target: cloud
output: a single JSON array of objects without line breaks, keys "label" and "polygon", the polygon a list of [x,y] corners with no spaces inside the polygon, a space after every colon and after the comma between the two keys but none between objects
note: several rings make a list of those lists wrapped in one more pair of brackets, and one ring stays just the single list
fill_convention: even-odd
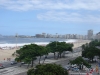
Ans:
[{"label": "cloud", "polygon": [[100,23],[100,15],[97,16],[89,14],[85,15],[87,14],[84,15],[79,13],[72,13],[62,12],[52,11],[48,11],[50,12],[38,14],[37,17],[39,20],[43,20],[50,21],[48,20],[53,21],[59,21],[63,22],[61,21],[66,22],[85,22],[96,23]]},{"label": "cloud", "polygon": [[[0,8],[4,8],[9,10],[18,11],[22,11],[37,10],[41,10],[39,11],[45,10],[45,12],[43,13],[37,12],[39,13],[41,13],[37,15],[37,18],[40,20],[45,20],[60,21],[75,22],[99,22],[100,20],[100,15],[98,14],[96,14],[96,12],[100,12],[100,0],[0,0]],[[70,13],[67,11],[71,11]],[[86,10],[86,13],[83,13],[85,12]],[[82,12],[83,10],[84,12]],[[79,11],[81,12],[78,12]]]},{"label": "cloud", "polygon": [[5,8],[10,10],[21,11],[25,11],[39,9],[54,10],[63,10],[65,9],[70,10],[68,9],[74,10],[78,10],[82,9],[87,10],[100,10],[100,0],[0,0],[0,7]]}]

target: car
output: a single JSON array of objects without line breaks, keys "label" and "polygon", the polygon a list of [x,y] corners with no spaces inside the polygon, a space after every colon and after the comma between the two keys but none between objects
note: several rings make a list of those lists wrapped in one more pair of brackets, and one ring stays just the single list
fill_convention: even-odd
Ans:
[{"label": "car", "polygon": [[79,69],[76,65],[75,67],[72,67],[71,70],[74,71],[79,71]]},{"label": "car", "polygon": [[62,67],[66,70],[70,70],[70,66],[68,65]]},{"label": "car", "polygon": [[17,61],[11,61],[11,65],[17,64]]},{"label": "car", "polygon": [[25,62],[21,62],[21,64],[25,64]]},{"label": "car", "polygon": [[0,64],[0,69],[2,69],[6,67],[2,64]]}]

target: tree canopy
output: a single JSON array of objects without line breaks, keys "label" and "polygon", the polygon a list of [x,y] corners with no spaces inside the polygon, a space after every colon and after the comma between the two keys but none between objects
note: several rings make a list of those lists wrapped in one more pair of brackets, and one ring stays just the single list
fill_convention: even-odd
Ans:
[{"label": "tree canopy", "polygon": [[82,45],[82,56],[85,57],[86,57],[93,61],[94,57],[95,56],[99,56],[100,58],[100,49],[96,47],[100,46],[100,41],[96,40],[94,40],[89,43]]},{"label": "tree canopy", "polygon": [[75,59],[69,62],[72,64],[76,64],[78,65],[82,64],[88,67],[92,66],[87,62],[80,56]]},{"label": "tree canopy", "polygon": [[[17,56],[16,59],[17,61],[23,61],[27,63],[32,63],[32,66],[33,66],[33,61],[36,60],[36,57],[39,56],[41,57],[42,55],[46,54],[47,51],[46,50],[45,47],[39,46],[35,44],[25,45],[20,49],[16,51]],[[40,61],[40,60],[39,61]],[[39,62],[40,63],[40,62]]]},{"label": "tree canopy", "polygon": [[61,58],[61,54],[66,51],[72,51],[73,44],[65,43],[67,42],[63,42],[53,41],[55,42],[51,42],[46,46],[49,48],[50,52],[54,53],[54,59],[55,57],[55,53],[58,52],[58,58],[60,56]]},{"label": "tree canopy", "polygon": [[39,63],[40,65],[41,56],[45,55],[43,63],[44,63],[45,60],[47,56],[50,52],[54,53],[54,57],[56,52],[58,53],[57,59],[58,58],[62,58],[60,57],[64,56],[64,52],[67,51],[72,51],[73,44],[69,44],[65,42],[59,42],[53,41],[55,42],[51,42],[46,46],[41,46],[34,44],[24,45],[23,47],[16,51],[16,53],[15,53],[17,57],[16,58],[15,60],[18,61],[22,61],[29,64],[31,63],[32,65],[31,66],[33,67],[34,60],[38,59],[36,58],[39,57]]},{"label": "tree canopy", "polygon": [[55,64],[46,64],[42,65],[37,65],[36,67],[29,70],[28,69],[27,75],[68,75],[68,74],[67,70],[66,70],[59,65]]}]

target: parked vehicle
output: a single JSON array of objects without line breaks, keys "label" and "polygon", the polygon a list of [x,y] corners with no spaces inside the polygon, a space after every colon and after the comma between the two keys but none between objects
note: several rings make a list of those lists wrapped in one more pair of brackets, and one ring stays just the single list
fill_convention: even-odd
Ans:
[{"label": "parked vehicle", "polygon": [[80,70],[76,67],[71,68],[72,71],[78,71]]},{"label": "parked vehicle", "polygon": [[77,64],[72,64],[70,70],[75,71],[79,71],[79,66],[75,65]]},{"label": "parked vehicle", "polygon": [[65,68],[63,69],[70,70],[70,66],[68,65],[62,67]]},{"label": "parked vehicle", "polygon": [[15,61],[11,61],[11,65],[17,64],[17,62]]},{"label": "parked vehicle", "polygon": [[2,69],[6,67],[2,64],[0,64],[0,69]]},{"label": "parked vehicle", "polygon": [[25,62],[21,62],[21,64],[25,64]]}]

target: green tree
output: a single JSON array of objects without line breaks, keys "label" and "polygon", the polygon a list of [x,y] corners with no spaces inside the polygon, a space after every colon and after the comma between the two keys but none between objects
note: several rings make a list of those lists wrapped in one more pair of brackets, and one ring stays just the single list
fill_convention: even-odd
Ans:
[{"label": "green tree", "polygon": [[95,55],[91,52],[89,52],[85,55],[91,60],[93,60],[94,56]]},{"label": "green tree", "polygon": [[28,69],[27,75],[68,75],[68,74],[67,70],[66,70],[59,65],[55,64],[47,64],[43,65],[37,65],[36,67],[29,70]]},{"label": "green tree", "polygon": [[88,48],[84,48],[86,49],[82,51],[82,57],[86,57],[93,61],[94,57],[95,56],[99,56],[100,54],[100,50],[94,46],[89,46]]},{"label": "green tree", "polygon": [[50,51],[50,47],[49,49],[48,46],[45,46],[44,56],[45,55],[43,62],[43,64],[48,55]]},{"label": "green tree", "polygon": [[74,45],[64,42],[60,42],[56,48],[57,48],[58,56],[59,57],[61,58],[62,56],[60,55],[63,55],[64,58],[64,55],[65,51],[72,51],[72,46]]},{"label": "green tree", "polygon": [[55,41],[54,42],[50,42],[47,46],[47,48],[48,48],[50,52],[54,53],[54,58],[56,58],[55,53],[56,55],[57,50],[57,46],[59,42]]},{"label": "green tree", "polygon": [[81,46],[83,51],[84,49],[85,51],[85,45],[84,44]]},{"label": "green tree", "polygon": [[46,55],[47,54],[47,50],[46,52],[47,48],[46,50],[44,46],[38,46],[37,55],[38,56],[40,57],[39,60],[39,64],[40,64],[41,56]]},{"label": "green tree", "polygon": [[[39,52],[41,50],[43,49],[39,48],[41,47],[35,44],[31,44],[29,45],[25,45],[20,49],[16,51],[16,56],[17,54],[16,60],[19,61],[23,61],[27,63],[30,63],[30,61],[32,65],[31,66],[33,67],[34,60],[36,60],[36,57],[39,56]],[[41,54],[42,54],[42,53],[41,52]],[[39,51],[38,51],[38,50],[39,50]]]},{"label": "green tree", "polygon": [[62,56],[60,55],[66,51],[72,51],[73,44],[69,44],[65,42],[57,42],[55,41],[50,43],[46,46],[49,48],[50,52],[54,53],[54,59],[56,57],[55,54],[57,51],[58,53],[58,54],[57,58]]},{"label": "green tree", "polygon": [[87,62],[80,56],[75,59],[71,61],[70,59],[70,63],[72,64],[76,64],[78,65],[82,64],[88,67],[92,66]]}]

